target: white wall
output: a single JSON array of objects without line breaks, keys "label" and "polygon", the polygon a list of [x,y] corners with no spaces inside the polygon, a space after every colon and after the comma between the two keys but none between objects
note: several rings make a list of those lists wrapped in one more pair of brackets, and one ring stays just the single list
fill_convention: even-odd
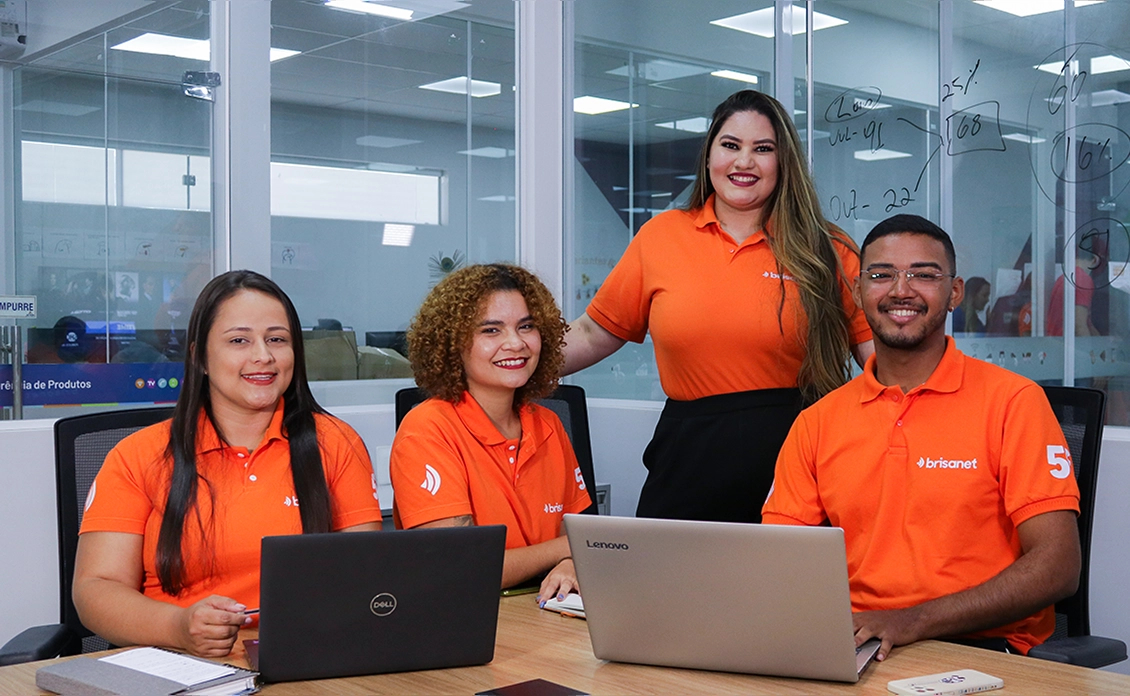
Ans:
[{"label": "white wall", "polygon": [[[0,463],[0,544],[0,640],[4,642],[27,626],[57,621],[59,615],[54,490],[53,420],[0,423],[0,452],[8,453]],[[1092,632],[1130,642],[1130,607],[1125,600],[1124,579],[1130,575],[1130,558],[1124,552],[1124,533],[1130,526],[1130,510],[1123,501],[1130,488],[1130,429],[1111,427],[1105,430],[1094,530],[1091,589]],[[662,404],[658,402],[589,399],[589,415],[597,482],[610,483],[614,515],[633,516],[645,473],[640,459],[657,421]],[[359,405],[332,409],[362,435],[373,457],[383,507],[392,504],[387,475],[388,450],[394,433],[394,414],[392,405]],[[1107,669],[1130,674],[1130,661]]]}]

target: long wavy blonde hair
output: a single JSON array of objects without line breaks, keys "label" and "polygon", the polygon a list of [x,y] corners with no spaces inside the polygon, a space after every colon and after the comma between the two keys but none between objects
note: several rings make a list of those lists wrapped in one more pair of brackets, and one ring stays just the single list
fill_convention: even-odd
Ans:
[{"label": "long wavy blonde hair", "polygon": [[848,283],[835,245],[843,246],[858,254],[858,249],[849,237],[823,217],[815,189],[803,157],[799,136],[788,114],[777,100],[759,91],[743,90],[730,96],[715,109],[710,128],[699,155],[695,182],[687,207],[691,210],[701,209],[714,191],[708,168],[709,150],[725,122],[734,114],[752,111],[765,116],[773,126],[777,143],[778,183],[766,204],[765,234],[776,261],[781,284],[781,297],[778,313],[779,326],[784,304],[784,276],[786,271],[795,280],[807,322],[805,353],[798,376],[798,384],[807,401],[813,401],[846,382],[849,377],[850,335],[841,293],[842,283]]}]

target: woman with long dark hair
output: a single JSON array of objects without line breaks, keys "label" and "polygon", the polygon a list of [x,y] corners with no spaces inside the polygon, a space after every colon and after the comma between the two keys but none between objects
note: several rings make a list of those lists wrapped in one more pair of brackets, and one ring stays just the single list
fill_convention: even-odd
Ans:
[{"label": "woman with long dark hair", "polygon": [[407,414],[399,428],[391,451],[390,472],[395,492],[394,515],[397,527],[412,528],[503,524],[508,528],[501,586],[507,588],[546,574],[539,598],[561,597],[578,587],[567,540],[563,535],[562,516],[589,508],[590,499],[567,433],[554,412],[532,402],[553,392],[562,361],[561,350],[566,326],[551,293],[532,273],[511,264],[473,265],[450,274],[430,292],[408,330],[408,348],[416,383],[431,396]]},{"label": "woman with long dark hair", "polygon": [[847,381],[851,353],[860,364],[873,352],[870,329],[851,297],[851,283],[859,273],[858,249],[849,237],[823,217],[791,117],[778,101],[756,90],[735,93],[717,107],[698,160],[696,180],[687,209],[664,212],[643,225],[582,316],[573,322],[565,350],[567,375],[610,356],[628,341],[641,342],[651,333],[662,387],[669,398],[644,459],[648,472],[637,510],[639,516],[756,522],[772,482],[776,455],[799,409]]},{"label": "woman with long dark hair", "polygon": [[85,626],[116,645],[141,644],[169,646],[207,657],[228,655],[240,627],[254,622],[246,610],[258,607],[260,542],[262,536],[318,532],[379,530],[381,517],[370,460],[364,443],[349,426],[326,413],[316,402],[307,383],[299,318],[291,301],[273,281],[252,271],[232,271],[213,278],[198,296],[189,321],[184,379],[172,419],[127,436],[111,451],[90,490],[80,533],[73,589],[75,605]]}]

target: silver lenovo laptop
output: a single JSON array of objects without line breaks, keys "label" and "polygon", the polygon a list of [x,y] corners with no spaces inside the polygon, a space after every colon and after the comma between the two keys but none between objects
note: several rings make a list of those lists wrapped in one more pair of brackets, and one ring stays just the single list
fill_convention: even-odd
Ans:
[{"label": "silver lenovo laptop", "polygon": [[246,642],[250,661],[266,681],[273,682],[486,664],[493,659],[506,528],[493,526],[394,531],[314,534],[266,537],[262,539],[260,628],[258,643]]},{"label": "silver lenovo laptop", "polygon": [[605,660],[744,673],[854,682],[878,650],[879,641],[869,641],[858,652],[855,647],[843,532],[840,528],[764,525],[576,515],[564,516],[595,656]]}]

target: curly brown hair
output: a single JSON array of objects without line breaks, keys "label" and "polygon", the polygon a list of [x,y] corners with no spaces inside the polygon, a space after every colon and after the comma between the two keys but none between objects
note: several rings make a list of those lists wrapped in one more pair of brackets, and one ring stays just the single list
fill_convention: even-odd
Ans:
[{"label": "curly brown hair", "polygon": [[557,387],[558,375],[564,363],[563,348],[568,327],[550,291],[534,274],[518,266],[498,263],[470,266],[453,272],[436,285],[425,299],[409,327],[407,334],[409,358],[417,385],[430,395],[451,402],[458,402],[467,386],[462,354],[470,344],[484,308],[493,292],[514,290],[522,295],[541,337],[542,345],[537,367],[525,385],[515,391],[514,410],[533,400],[545,397]]}]

